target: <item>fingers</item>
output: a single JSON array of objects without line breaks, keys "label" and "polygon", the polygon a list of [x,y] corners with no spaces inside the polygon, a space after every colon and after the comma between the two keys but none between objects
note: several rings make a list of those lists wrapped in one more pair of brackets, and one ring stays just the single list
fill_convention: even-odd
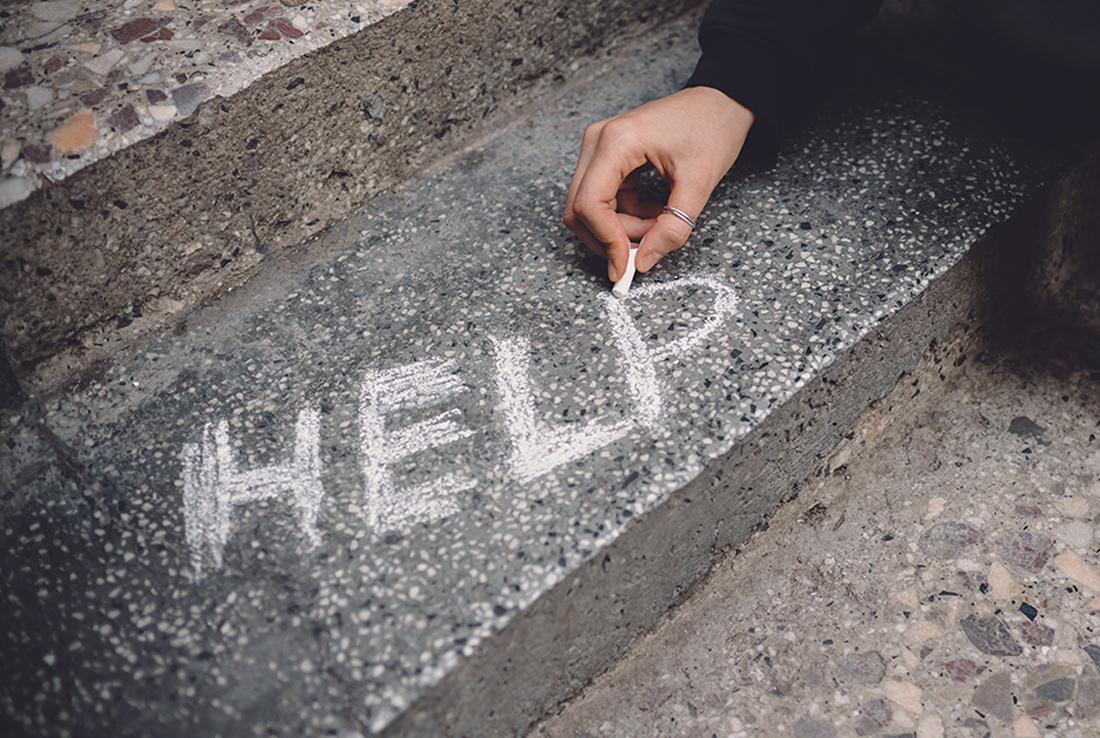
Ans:
[{"label": "fingers", "polygon": [[[636,268],[642,272],[647,272],[662,258],[672,251],[683,246],[691,236],[693,228],[688,222],[667,211],[663,211],[642,239],[636,259]],[[676,208],[694,218],[698,217],[709,197],[710,189],[706,185],[693,187],[674,183],[668,202],[669,207]]]},{"label": "fingers", "polygon": [[567,196],[563,222],[593,251],[608,258],[608,276],[615,281],[625,270],[630,241],[642,237],[647,229],[643,221],[656,216],[651,207],[640,202],[635,191],[643,166],[648,164],[644,148],[629,125],[624,126],[618,118],[590,125],[584,135],[580,157]]},{"label": "fingers", "polygon": [[579,237],[586,247],[601,257],[606,258],[606,250],[604,246],[589,229],[576,212],[575,203],[577,192],[594,153],[599,133],[606,121],[600,121],[587,127],[584,133],[577,165],[568,189],[562,217],[563,224],[572,232]]},{"label": "fingers", "polygon": [[[661,212],[661,205],[641,200],[636,188],[642,168],[652,166],[672,188],[667,204],[696,217],[703,208],[712,190],[736,160],[755,117],[752,112],[716,89],[695,86],[593,125],[585,131],[577,166],[567,194],[563,222],[592,251],[608,259],[610,279],[615,280],[624,272],[631,241],[640,242],[636,268],[645,272],[669,252],[684,245],[692,233],[691,225],[674,215]],[[698,146],[699,141],[709,142],[705,149]]]}]

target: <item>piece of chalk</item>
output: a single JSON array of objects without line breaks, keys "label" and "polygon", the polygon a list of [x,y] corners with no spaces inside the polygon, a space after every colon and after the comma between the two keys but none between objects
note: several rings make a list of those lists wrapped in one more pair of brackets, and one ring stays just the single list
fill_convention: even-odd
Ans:
[{"label": "piece of chalk", "polygon": [[634,276],[636,271],[635,263],[638,247],[632,247],[629,251],[628,260],[625,272],[622,276],[614,285],[612,289],[613,296],[622,299],[626,298]]}]

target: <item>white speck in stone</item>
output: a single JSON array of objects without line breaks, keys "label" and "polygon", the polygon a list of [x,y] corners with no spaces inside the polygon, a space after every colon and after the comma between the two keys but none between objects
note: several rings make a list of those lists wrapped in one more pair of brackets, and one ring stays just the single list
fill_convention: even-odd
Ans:
[{"label": "white speck in stone", "polygon": [[175,105],[154,105],[149,107],[148,111],[153,118],[158,121],[166,121],[171,119],[177,114],[177,109]]},{"label": "white speck in stone", "polygon": [[55,654],[51,652],[47,654],[43,657],[43,660],[47,665],[52,666],[56,663],[56,658]]},{"label": "white speck in stone", "polygon": [[1062,542],[1075,549],[1083,549],[1089,547],[1092,541],[1093,533],[1091,525],[1083,521],[1077,520],[1058,527],[1055,531],[1055,537]]},{"label": "white speck in stone", "polygon": [[125,52],[120,49],[113,49],[101,55],[95,57],[85,63],[85,67],[94,73],[100,75],[105,75],[120,61],[125,57]]},{"label": "white speck in stone", "polygon": [[52,0],[48,1],[36,3],[31,7],[31,12],[34,17],[44,21],[65,21],[74,19],[78,14],[80,10],[80,4],[69,0]]},{"label": "white speck in stone", "polygon": [[[34,189],[30,181],[18,176],[5,179],[0,180],[0,209],[21,201],[29,196]],[[16,167],[13,167],[13,174]],[[16,162],[17,165],[22,162]]]},{"label": "white speck in stone", "polygon": [[25,91],[28,107],[32,110],[36,110],[43,107],[51,102],[54,98],[54,90],[48,88],[37,86],[27,87]]},{"label": "white speck in stone", "polygon": [[314,667],[312,663],[309,659],[303,659],[299,667],[302,672],[307,674],[313,671]]},{"label": "white speck in stone", "polygon": [[[146,55],[134,63],[130,67],[130,74],[134,77],[140,77],[146,74],[156,60],[158,55],[154,52]],[[142,84],[150,84],[140,80],[138,81]]]},{"label": "white speck in stone", "polygon": [[24,38],[29,39],[37,39],[46,35],[62,27],[62,23],[51,21],[36,21],[28,24],[24,31]]},{"label": "white speck in stone", "polygon": [[24,54],[18,49],[10,47],[0,47],[0,73],[5,73],[21,65],[25,58]]}]

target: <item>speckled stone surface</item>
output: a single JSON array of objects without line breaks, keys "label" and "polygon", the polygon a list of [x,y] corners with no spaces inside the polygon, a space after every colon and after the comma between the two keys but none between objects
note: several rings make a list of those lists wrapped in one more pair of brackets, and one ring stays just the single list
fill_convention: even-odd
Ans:
[{"label": "speckled stone surface", "polygon": [[[646,79],[601,78],[463,155],[425,181],[377,202],[350,222],[351,238],[330,256],[285,261],[110,365],[69,396],[9,413],[0,455],[8,488],[0,534],[4,607],[0,701],[5,721],[19,732],[60,735],[447,734],[513,735],[603,667],[629,637],[652,622],[723,548],[743,541],[868,403],[895,382],[911,342],[921,349],[966,312],[974,285],[957,277],[981,234],[1005,220],[1034,190],[1009,148],[986,139],[942,102],[873,86],[839,98],[785,148],[775,169],[736,172],[715,195],[688,247],[638,283],[626,301],[612,301],[602,271],[561,228],[558,215],[583,125],[676,87],[691,67],[691,33],[686,30],[631,59]],[[765,463],[782,482],[756,489],[738,474]],[[860,684],[877,666],[853,662],[846,677]]]},{"label": "speckled stone surface", "polygon": [[409,4],[406,0],[374,0],[351,4],[305,4],[235,0],[193,2],[169,0],[112,2],[71,0],[44,0],[5,5],[0,40],[0,74],[4,74],[0,128],[3,177],[0,182],[0,208],[52,181],[58,181],[108,155],[164,129],[174,120],[188,117],[200,103],[215,96],[226,97],[250,85],[267,72],[358,31]]},{"label": "speckled stone surface", "polygon": [[[736,556],[730,556],[677,612],[634,646],[622,662],[531,736],[756,736],[1085,737],[1100,730],[1100,612],[1095,535],[1100,492],[1099,407],[1095,275],[1078,305],[1089,318],[1081,323],[1017,322],[1011,343],[986,345],[969,335],[936,350],[858,423],[832,458],[832,474],[816,479]],[[1092,357],[1078,355],[1082,344],[1091,344]]]},{"label": "speckled stone surface", "polygon": [[[0,74],[0,154],[0,202],[14,203],[0,209],[0,334],[12,365],[25,383],[45,392],[117,349],[116,322],[129,321],[131,337],[159,329],[178,312],[240,284],[263,264],[350,214],[365,200],[407,181],[467,143],[507,125],[527,104],[544,104],[575,80],[606,64],[606,57],[699,2],[560,1],[520,6],[499,0],[392,2],[286,4],[254,2],[83,3],[62,1],[4,6],[1,64],[15,64]],[[42,24],[58,24],[46,42],[20,40]],[[51,14],[60,20],[35,20],[34,12]]]}]

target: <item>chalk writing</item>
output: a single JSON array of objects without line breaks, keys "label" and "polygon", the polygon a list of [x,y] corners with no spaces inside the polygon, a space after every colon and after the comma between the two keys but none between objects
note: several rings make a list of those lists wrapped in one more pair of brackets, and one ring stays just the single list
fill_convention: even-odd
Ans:
[{"label": "chalk writing", "polygon": [[[527,338],[489,336],[494,348],[495,381],[511,451],[505,461],[513,478],[524,484],[562,465],[584,457],[626,436],[635,427],[657,430],[665,417],[667,388],[660,371],[670,363],[684,359],[735,314],[738,295],[728,286],[707,278],[689,277],[662,284],[635,287],[624,300],[604,295],[603,306],[614,344],[621,356],[623,375],[632,402],[627,413],[590,418],[584,423],[556,427],[538,418],[531,376],[531,344]],[[460,424],[462,413],[459,408],[432,410],[468,390],[454,360],[431,359],[390,368],[368,370],[361,379],[358,414],[362,477],[361,508],[366,524],[379,532],[437,520],[459,511],[461,494],[476,487],[477,480],[458,473],[448,473],[418,484],[399,486],[393,466],[413,456],[466,439],[478,431]],[[244,471],[238,469],[226,419],[205,425],[201,442],[183,445],[183,497],[186,536],[196,580],[209,568],[221,569],[235,507],[284,495],[297,512],[301,530],[312,546],[321,543],[316,524],[323,496],[319,447],[320,414],[309,406],[299,412],[292,457],[287,463]],[[663,345],[650,346],[632,316],[630,304],[664,292],[686,288],[708,289],[715,297],[700,325]]]},{"label": "chalk writing", "polygon": [[298,416],[293,457],[288,463],[243,471],[238,470],[234,451],[230,441],[228,420],[221,420],[212,431],[212,423],[206,423],[201,443],[183,445],[183,493],[185,533],[191,553],[190,561],[196,580],[202,577],[207,556],[216,570],[223,566],[223,552],[229,536],[233,509],[238,506],[288,493],[290,503],[297,511],[302,531],[313,547],[321,543],[316,524],[323,494],[319,445],[320,415],[314,408],[302,408]]},{"label": "chalk writing", "polygon": [[[653,429],[659,426],[664,411],[662,387],[657,375],[658,369],[669,360],[679,360],[698,347],[734,313],[738,302],[736,292],[729,287],[712,279],[697,277],[686,277],[671,282],[635,287],[626,299],[613,298],[607,294],[602,295],[614,341],[623,357],[623,370],[634,402],[637,422],[642,426]],[[660,293],[691,286],[710,288],[715,294],[715,300],[702,325],[677,339],[657,348],[648,347],[641,333],[630,316],[626,303]]]},{"label": "chalk writing", "polygon": [[624,436],[633,424],[631,420],[596,419],[583,426],[554,429],[536,420],[534,399],[529,380],[529,342],[522,338],[494,339],[498,387],[502,397],[505,416],[513,448],[510,464],[514,474],[521,482],[527,482],[561,465],[586,455]]},{"label": "chalk writing", "polygon": [[447,474],[433,481],[411,487],[397,488],[389,465],[420,452],[452,443],[473,434],[474,430],[460,427],[454,420],[462,413],[456,408],[396,431],[385,431],[386,415],[402,410],[429,407],[465,390],[463,382],[455,373],[455,362],[436,360],[400,366],[393,369],[368,372],[361,383],[359,416],[363,474],[365,478],[364,503],[366,521],[373,529],[388,530],[414,523],[428,522],[457,512],[457,494],[476,486],[475,481],[459,474]]},{"label": "chalk writing", "polygon": [[[502,397],[505,420],[513,447],[510,464],[513,475],[523,482],[531,481],[557,467],[583,457],[623,437],[636,425],[656,430],[663,416],[663,387],[656,373],[663,363],[680,358],[698,346],[734,312],[737,302],[736,293],[727,286],[706,278],[684,278],[673,282],[636,288],[625,298],[602,296],[615,344],[622,355],[623,370],[634,405],[633,412],[625,418],[596,418],[581,426],[554,428],[537,420],[533,391],[530,386],[529,342],[524,338],[494,339],[498,391]],[[627,302],[686,286],[708,287],[715,292],[715,301],[702,325],[683,336],[658,348],[649,348],[629,313]]]}]

